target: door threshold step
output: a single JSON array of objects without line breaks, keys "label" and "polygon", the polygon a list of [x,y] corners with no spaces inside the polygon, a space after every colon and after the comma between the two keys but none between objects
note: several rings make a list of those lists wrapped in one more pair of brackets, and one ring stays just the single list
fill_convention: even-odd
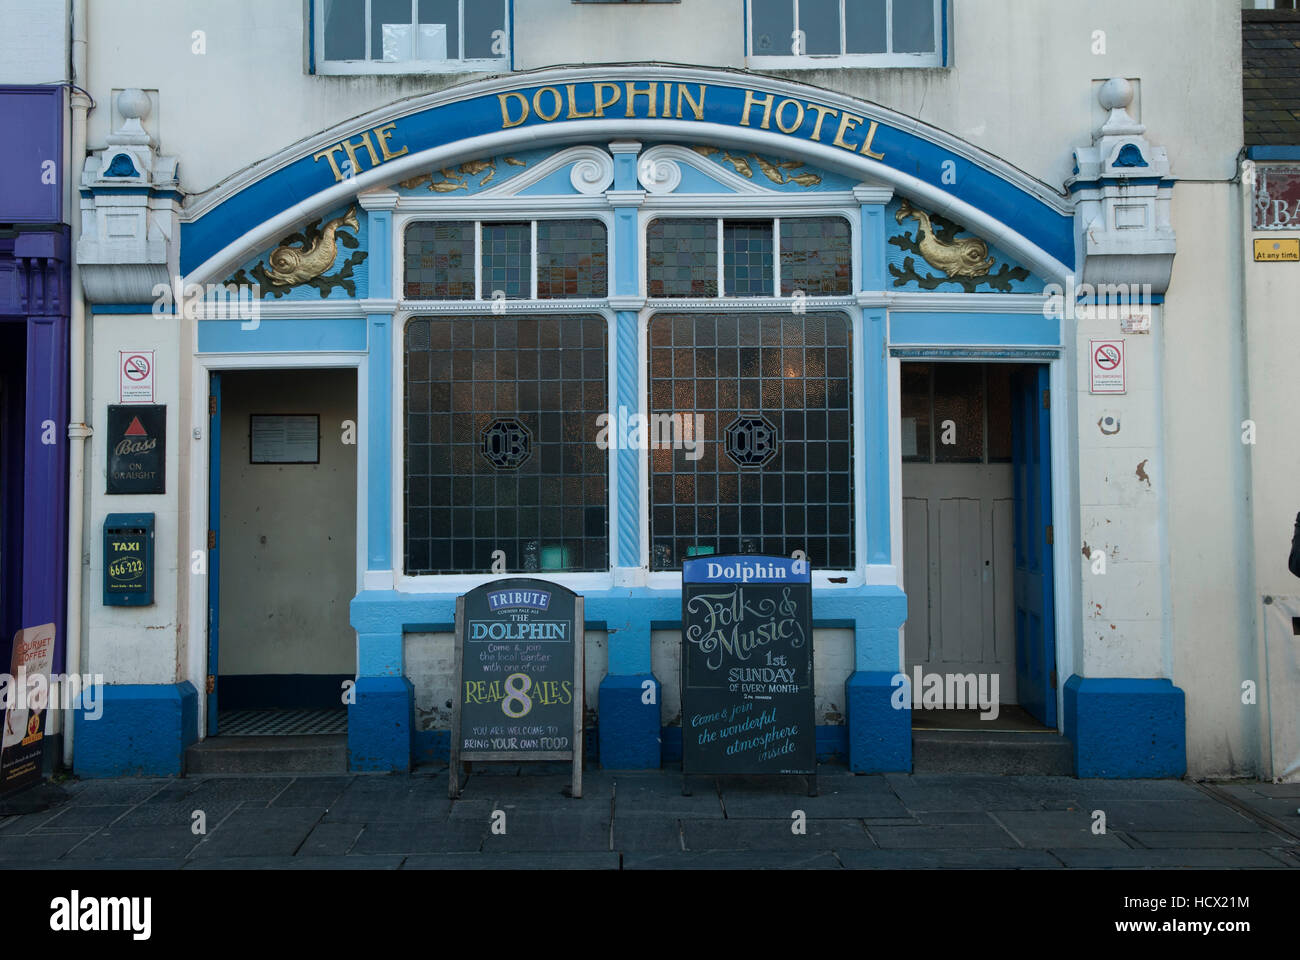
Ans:
[{"label": "door threshold step", "polygon": [[347,772],[347,734],[326,734],[322,735],[281,735],[218,737],[210,738],[190,746],[185,751],[185,775],[283,773],[304,774],[315,773],[342,774]]},{"label": "door threshold step", "polygon": [[913,771],[919,773],[980,773],[1000,775],[1073,776],[1072,744],[1056,732],[913,730]]}]

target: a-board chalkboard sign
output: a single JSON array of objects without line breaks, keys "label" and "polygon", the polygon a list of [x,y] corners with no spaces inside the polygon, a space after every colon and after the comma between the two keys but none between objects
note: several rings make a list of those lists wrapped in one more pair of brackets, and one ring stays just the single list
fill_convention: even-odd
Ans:
[{"label": "a-board chalkboard sign", "polygon": [[461,761],[511,761],[572,760],[573,769],[572,797],[581,797],[583,742],[583,598],[562,586],[538,579],[516,578],[488,582],[457,599],[455,633],[455,674],[458,685],[452,720],[450,796],[460,795]]},{"label": "a-board chalkboard sign", "polygon": [[683,774],[815,774],[816,764],[811,614],[811,579],[807,561],[776,557],[748,555],[704,557],[686,561],[683,567],[682,702]]}]

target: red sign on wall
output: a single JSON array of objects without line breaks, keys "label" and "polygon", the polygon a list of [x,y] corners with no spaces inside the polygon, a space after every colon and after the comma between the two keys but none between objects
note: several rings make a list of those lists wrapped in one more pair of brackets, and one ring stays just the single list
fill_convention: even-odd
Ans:
[{"label": "red sign on wall", "polygon": [[1300,167],[1258,165],[1252,170],[1255,180],[1252,225],[1255,230],[1300,230]]}]

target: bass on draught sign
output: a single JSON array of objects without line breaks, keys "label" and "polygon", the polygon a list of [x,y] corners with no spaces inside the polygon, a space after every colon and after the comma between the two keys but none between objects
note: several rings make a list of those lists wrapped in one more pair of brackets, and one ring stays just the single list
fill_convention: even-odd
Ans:
[{"label": "bass on draught sign", "polygon": [[558,584],[531,578],[510,578],[487,583],[456,599],[454,670],[458,688],[452,716],[449,794],[454,798],[460,795],[462,761],[572,761],[572,797],[581,798],[583,743],[583,598]]},{"label": "bass on draught sign", "polygon": [[811,614],[811,576],[806,560],[747,555],[702,557],[686,561],[683,567],[682,698],[683,774],[816,774],[816,756]]}]

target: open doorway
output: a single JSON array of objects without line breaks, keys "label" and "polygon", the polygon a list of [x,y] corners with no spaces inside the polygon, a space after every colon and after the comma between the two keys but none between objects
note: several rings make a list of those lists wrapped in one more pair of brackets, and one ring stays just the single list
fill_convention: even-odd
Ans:
[{"label": "open doorway", "polygon": [[913,688],[913,726],[918,729],[1017,732],[1055,731],[1057,724],[1053,582],[1051,574],[1051,499],[1048,370],[1046,364],[960,361],[900,364],[904,583],[909,605],[905,633],[905,666]]},{"label": "open doorway", "polygon": [[357,375],[354,369],[224,371],[211,374],[208,735],[237,736],[340,734],[347,732],[342,683],[355,677],[356,646],[348,609],[356,590]]}]

